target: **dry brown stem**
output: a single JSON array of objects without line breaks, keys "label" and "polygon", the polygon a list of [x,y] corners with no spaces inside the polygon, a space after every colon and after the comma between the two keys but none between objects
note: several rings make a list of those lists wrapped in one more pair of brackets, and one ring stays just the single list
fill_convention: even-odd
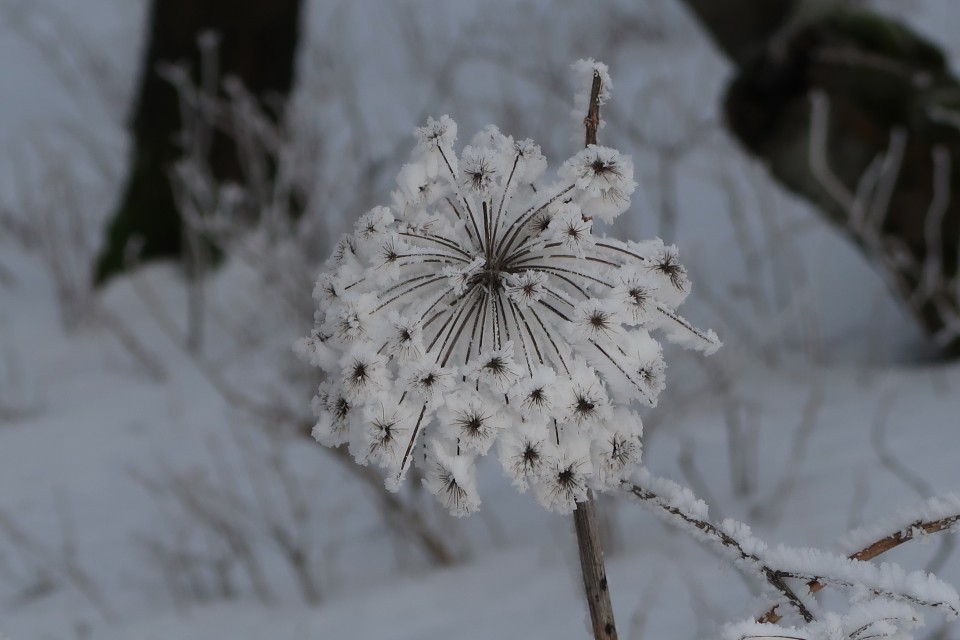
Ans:
[{"label": "dry brown stem", "polygon": [[585,131],[585,146],[593,145],[597,145],[597,134],[600,124],[600,97],[602,80],[600,74],[595,69],[593,77],[588,113],[584,119]]},{"label": "dry brown stem", "polygon": [[586,500],[578,504],[574,514],[574,519],[577,535],[578,549],[585,591],[590,613],[592,629],[596,640],[614,640],[618,638],[610,599],[603,555],[592,492],[588,491]]},{"label": "dry brown stem", "polygon": [[[601,543],[592,491],[588,491],[585,501],[578,503],[574,516],[579,556],[586,597],[590,613],[592,628],[596,640],[618,640],[609,592]],[[585,131],[585,146],[597,144],[597,132],[600,122],[599,107],[600,109],[601,76],[595,69],[593,77],[588,114],[584,119]]]}]

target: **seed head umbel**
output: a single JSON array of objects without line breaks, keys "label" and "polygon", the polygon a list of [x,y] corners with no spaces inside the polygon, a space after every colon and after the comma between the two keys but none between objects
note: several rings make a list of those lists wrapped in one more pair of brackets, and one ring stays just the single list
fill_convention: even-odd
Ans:
[{"label": "seed head umbel", "polygon": [[313,331],[297,343],[298,353],[326,374],[314,401],[315,439],[327,446],[347,445],[358,462],[384,468],[387,488],[397,489],[414,465],[421,467],[425,486],[456,515],[471,513],[481,504],[474,477],[476,463],[494,448],[504,471],[519,490],[528,490],[548,509],[567,513],[592,490],[612,489],[640,463],[641,425],[635,406],[655,406],[666,376],[658,335],[710,354],[721,345],[713,332],[696,329],[676,312],[692,288],[676,249],[656,239],[640,242],[618,240],[599,233],[593,221],[611,222],[628,209],[635,184],[631,159],[612,148],[590,145],[562,164],[552,179],[539,147],[532,140],[517,140],[489,125],[460,152],[456,150],[457,125],[448,115],[415,129],[417,145],[399,173],[390,206],[378,206],[359,218],[353,233],[339,239],[313,291],[318,307]]}]

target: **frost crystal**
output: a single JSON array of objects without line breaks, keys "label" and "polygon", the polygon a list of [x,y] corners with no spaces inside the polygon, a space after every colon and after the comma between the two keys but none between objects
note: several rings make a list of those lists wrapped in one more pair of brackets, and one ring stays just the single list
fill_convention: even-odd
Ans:
[{"label": "frost crystal", "polygon": [[327,375],[312,404],[318,421],[313,436],[328,447],[347,443],[356,461],[386,468],[388,488],[397,489],[412,465],[422,468],[425,485],[457,516],[474,511],[481,504],[474,478],[476,460],[496,446],[503,469],[519,490],[533,489],[533,495],[548,509],[569,513],[592,490],[615,487],[639,466],[641,420],[628,409],[635,402],[654,407],[665,380],[661,347],[649,332],[662,329],[670,340],[710,353],[720,346],[715,334],[694,329],[674,311],[690,291],[689,281],[674,249],[657,240],[637,244],[595,234],[593,217],[610,222],[626,209],[635,186],[631,160],[613,149],[591,145],[563,164],[552,184],[542,179],[547,166],[538,146],[529,140],[517,141],[491,126],[480,132],[458,156],[454,148],[458,126],[446,115],[416,130],[418,145],[411,162],[401,169],[391,207],[376,207],[359,219],[353,234],[341,238],[317,283],[314,295],[318,305],[313,333],[297,343],[298,352]]}]

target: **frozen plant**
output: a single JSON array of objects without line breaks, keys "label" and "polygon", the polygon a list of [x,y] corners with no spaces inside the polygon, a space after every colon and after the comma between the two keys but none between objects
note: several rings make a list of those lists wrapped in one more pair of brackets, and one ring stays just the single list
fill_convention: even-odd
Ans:
[{"label": "frozen plant", "polygon": [[[591,491],[620,490],[699,540],[716,546],[736,566],[765,585],[770,608],[762,616],[726,627],[728,640],[775,637],[802,640],[905,639],[921,621],[922,606],[957,616],[960,594],[931,575],[868,561],[917,535],[953,530],[960,516],[957,496],[947,496],[852,537],[853,543],[881,536],[847,557],[812,549],[771,546],[755,537],[747,525],[731,520],[712,522],[706,505],[685,488],[654,476],[640,465],[641,421],[633,411],[637,405],[655,406],[664,384],[665,365],[657,335],[710,354],[720,346],[716,334],[693,327],[676,313],[691,287],[676,250],[658,241],[626,242],[594,233],[594,219],[610,223],[628,208],[635,185],[630,158],[596,143],[600,106],[610,97],[607,67],[589,60],[574,65],[590,90],[576,97],[576,113],[585,113],[586,148],[561,165],[554,179],[545,179],[546,163],[538,147],[487,127],[456,153],[456,125],[447,115],[416,130],[418,144],[410,162],[401,169],[391,205],[376,207],[359,219],[354,232],[341,238],[316,283],[315,330],[296,344],[301,356],[324,371],[325,379],[312,403],[317,419],[312,435],[327,447],[346,445],[357,462],[386,468],[388,489],[397,490],[413,464],[420,468],[424,485],[456,516],[479,508],[474,462],[496,447],[501,466],[519,490],[529,490],[550,511],[573,512],[586,599],[595,640],[617,639]],[[828,585],[847,592],[851,607],[838,613],[822,611],[813,595]]]},{"label": "frozen plant", "polygon": [[[685,488],[641,469],[622,487],[660,518],[683,529],[694,539],[713,545],[740,570],[765,585],[765,595],[774,604],[757,618],[725,626],[723,640],[787,639],[792,640],[864,640],[880,638],[911,640],[911,630],[923,624],[922,607],[944,613],[948,619],[956,619],[960,611],[960,594],[950,585],[923,571],[908,572],[892,563],[873,564],[869,561],[910,540],[933,533],[955,531],[960,520],[960,496],[952,494],[929,500],[926,504],[907,510],[877,525],[859,530],[847,536],[848,545],[862,545],[854,552],[844,556],[810,548],[772,547],[755,536],[747,525],[730,519],[715,524],[710,518],[707,505]],[[813,596],[828,585],[846,593],[851,605],[842,612],[823,611]]]},{"label": "frozen plant", "polygon": [[[409,163],[400,170],[390,206],[377,206],[358,219],[354,233],[340,238],[313,291],[317,304],[314,332],[297,343],[298,352],[327,375],[312,404],[317,417],[313,437],[328,447],[346,443],[357,462],[385,468],[387,488],[396,491],[413,464],[422,468],[425,486],[456,516],[474,512],[481,504],[475,480],[475,462],[496,447],[503,469],[520,491],[530,488],[541,505],[556,512],[572,512],[591,490],[615,489],[640,463],[641,420],[632,410],[635,405],[654,406],[664,385],[665,363],[653,330],[682,345],[711,353],[720,345],[715,333],[696,329],[675,312],[691,288],[675,247],[657,241],[623,241],[595,232],[594,219],[610,223],[627,209],[635,187],[632,160],[615,149],[590,144],[561,165],[554,179],[545,179],[547,162],[533,140],[517,140],[488,125],[457,153],[457,124],[445,115],[415,130],[417,144]],[[590,78],[607,68],[591,61],[577,66]]]}]

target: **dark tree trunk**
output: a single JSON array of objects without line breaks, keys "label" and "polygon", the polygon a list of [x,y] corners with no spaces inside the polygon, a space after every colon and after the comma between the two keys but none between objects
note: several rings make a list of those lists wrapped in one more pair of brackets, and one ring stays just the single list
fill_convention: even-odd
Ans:
[{"label": "dark tree trunk", "polygon": [[[957,282],[960,216],[960,128],[945,121],[960,112],[960,84],[950,72],[939,49],[898,22],[869,12],[826,4],[820,12],[796,11],[797,7],[818,6],[793,0],[736,0],[720,3],[709,0],[683,0],[737,69],[723,102],[728,127],[750,153],[765,161],[773,177],[791,191],[812,202],[879,267],[924,330],[946,355],[960,356],[960,287]],[[886,155],[887,165],[877,161]]]},{"label": "dark tree trunk", "polygon": [[[168,176],[171,165],[182,155],[177,135],[181,127],[178,98],[174,87],[156,72],[161,64],[185,63],[196,83],[200,64],[199,35],[210,30],[219,34],[219,61],[220,77],[234,76],[240,80],[251,94],[261,99],[285,99],[292,88],[302,0],[153,0],[149,18],[149,33],[142,66],[140,84],[131,121],[133,145],[128,176],[122,199],[110,223],[105,244],[95,267],[95,281],[100,284],[123,269],[127,244],[135,238],[139,244],[139,260],[175,257],[181,255],[183,234]],[[217,135],[212,142],[211,165],[217,180],[242,181],[241,169],[233,146],[225,136]]]},{"label": "dark tree trunk", "polygon": [[732,60],[736,62],[749,56],[751,52],[764,48],[777,30],[787,22],[789,16],[793,13],[797,0],[684,0],[685,4],[703,25],[717,46]]}]

